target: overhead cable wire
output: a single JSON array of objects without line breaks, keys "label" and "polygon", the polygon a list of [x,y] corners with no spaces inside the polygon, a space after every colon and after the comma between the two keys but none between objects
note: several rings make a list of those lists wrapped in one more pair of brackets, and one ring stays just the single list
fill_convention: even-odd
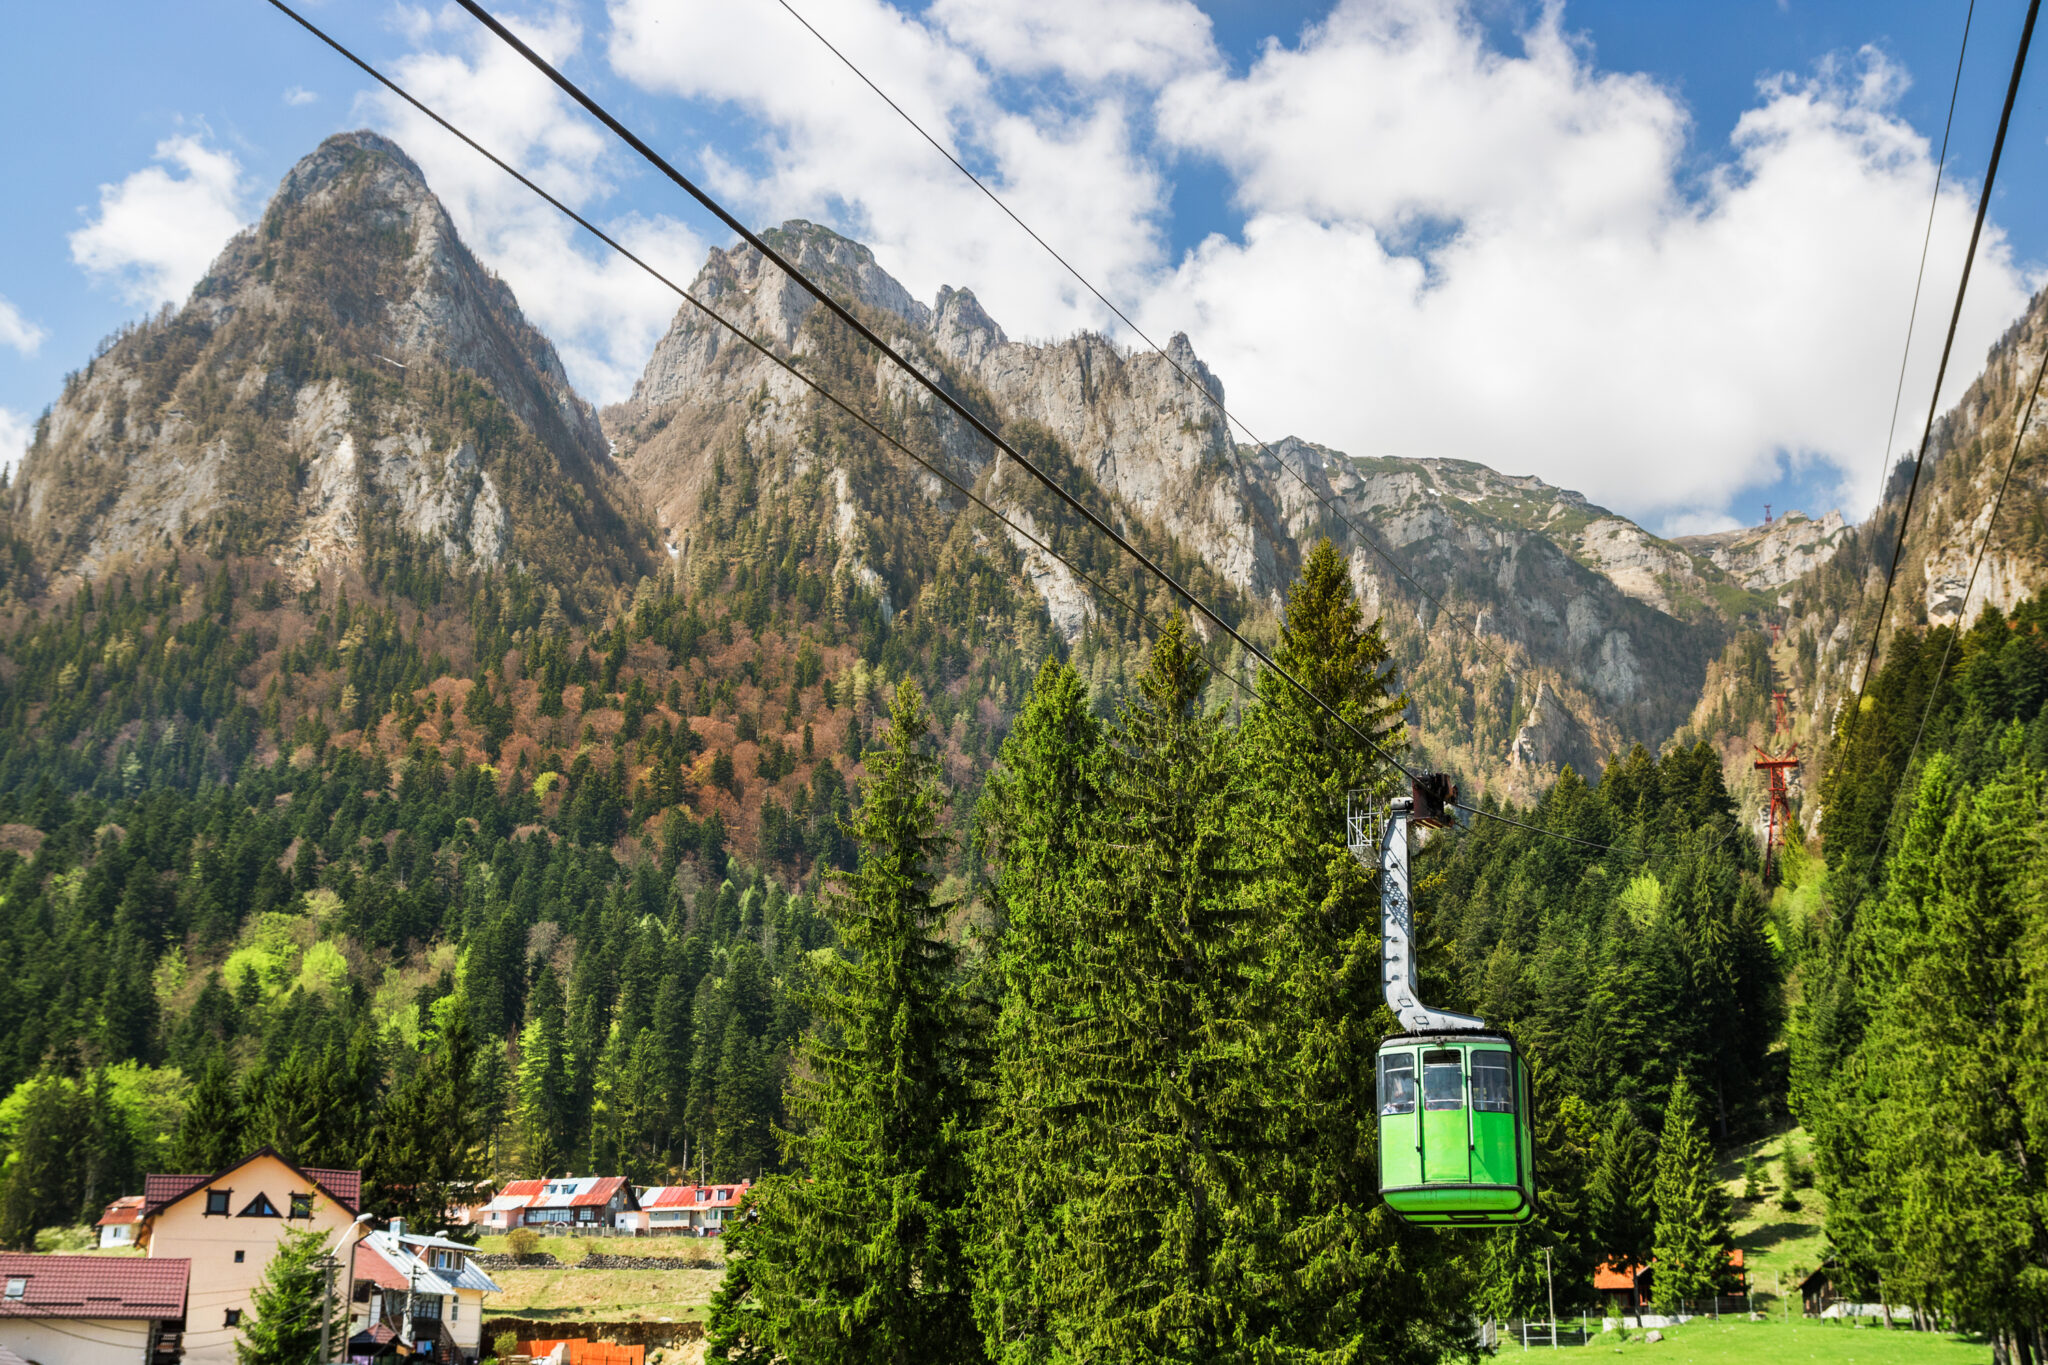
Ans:
[{"label": "overhead cable wire", "polygon": [[1915,460],[1882,595],[1854,704],[1846,724],[1845,735],[1853,734],[1876,660],[1889,602],[1910,525],[1910,520],[1934,425],[1938,415],[1941,390],[1957,332],[1971,274],[2040,7],[2040,0],[2030,0],[1989,159],[1960,279]]},{"label": "overhead cable wire", "polygon": [[[1975,554],[1955,626],[1948,635],[1937,672],[1930,686],[1911,749],[1900,771],[1901,781],[1910,775],[1957,641],[1967,627],[1964,615],[1982,564],[1996,530],[1998,515],[2015,470],[2018,455],[2039,398],[2044,376],[2048,376],[2048,337],[2044,337],[2042,356],[2037,366],[2027,402],[2015,430],[2012,446],[2000,485],[1992,503],[1986,527]],[[1892,817],[1889,812],[1873,854],[1867,876],[1874,877],[1891,834]]]},{"label": "overhead cable wire", "polygon": [[[1242,633],[1104,519],[1013,446],[941,384],[911,362],[708,193],[659,154],[475,0],[455,0],[464,8],[642,157],[705,208],[957,416],[1165,584],[1192,609],[1200,612],[1275,676],[1353,735],[1360,743],[1414,781],[1417,775]],[[1601,849],[1609,848],[1556,831],[1538,830],[1552,837]],[[1462,807],[1495,819],[1493,813]],[[269,0],[283,10],[282,0]]]},{"label": "overhead cable wire", "polygon": [[1931,241],[1931,235],[1939,204],[1953,122],[1974,12],[1974,0],[1970,0],[1954,75],[1932,193],[1915,280],[1899,371],[1895,385],[1894,402],[1881,455],[1880,494],[1891,469],[1891,443],[1896,433],[1896,425],[1902,402],[1903,392]]},{"label": "overhead cable wire", "polygon": [[[1164,358],[1182,380],[1193,386],[1224,418],[1312,496],[1366,548],[1374,553],[1443,615],[1464,628],[1471,638],[1529,693],[1528,681],[1509,659],[1493,649],[1474,623],[1467,623],[1440,600],[1321,491],[1227,409],[1222,399],[1189,373],[1187,369],[1020,216],[995,191],[936,138],[787,0],[776,2],[1000,210],[1154,352]],[[1248,473],[1247,464],[1230,441],[1232,458]]]},{"label": "overhead cable wire", "polygon": [[[1017,523],[943,469],[924,459],[873,421],[718,312],[438,113],[281,0],[268,2],[359,69],[490,162],[611,249],[681,297],[706,316],[907,457],[954,488],[1135,617],[1162,631],[1161,623]],[[1168,582],[1225,629],[1246,649],[1357,738],[1365,747],[1413,782],[1418,774],[1264,655],[1169,578]],[[1461,809],[1587,847],[1612,852],[1609,847],[1459,803]],[[1257,690],[1198,645],[1196,651],[1215,674],[1255,699]]]}]

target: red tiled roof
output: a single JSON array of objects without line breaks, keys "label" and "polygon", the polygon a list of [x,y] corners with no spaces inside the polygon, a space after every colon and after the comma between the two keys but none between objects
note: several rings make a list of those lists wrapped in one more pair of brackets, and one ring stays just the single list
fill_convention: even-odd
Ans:
[{"label": "red tiled roof", "polygon": [[539,1193],[546,1181],[539,1179],[510,1181],[500,1193],[500,1197],[529,1197]]},{"label": "red tiled roof", "polygon": [[127,1196],[116,1199],[106,1207],[96,1225],[102,1227],[132,1224],[139,1221],[143,1212],[144,1196]]},{"label": "red tiled roof", "polygon": [[355,1282],[359,1284],[370,1283],[380,1288],[403,1291],[408,1288],[408,1281],[391,1263],[372,1246],[358,1241],[356,1248]]},{"label": "red tiled roof", "polygon": [[[41,1255],[0,1252],[0,1318],[120,1318],[165,1319],[185,1316],[190,1261],[180,1258],[118,1258],[82,1255]],[[21,1298],[7,1297],[4,1292],[16,1278],[24,1281]]]},{"label": "red tiled roof", "polygon": [[146,1175],[142,1216],[152,1215],[203,1187],[225,1178],[263,1155],[273,1157],[292,1170],[306,1177],[352,1214],[360,1212],[361,1190],[361,1172],[355,1171],[300,1167],[280,1156],[265,1146],[215,1175]]},{"label": "red tiled roof", "polygon": [[338,1203],[342,1204],[351,1214],[360,1212],[362,1176],[360,1170],[342,1170],[306,1167],[301,1169]]},{"label": "red tiled roof", "polygon": [[145,1176],[145,1213],[153,1213],[198,1188],[208,1183],[211,1177],[206,1175],[164,1175],[153,1174]]}]

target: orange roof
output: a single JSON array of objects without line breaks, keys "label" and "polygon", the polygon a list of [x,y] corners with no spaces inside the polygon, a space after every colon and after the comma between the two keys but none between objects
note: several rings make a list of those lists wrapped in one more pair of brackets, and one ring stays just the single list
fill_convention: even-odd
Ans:
[{"label": "orange roof", "polygon": [[145,1197],[137,1195],[118,1198],[106,1207],[96,1226],[118,1226],[136,1223],[141,1220]]},{"label": "orange roof", "polygon": [[1632,1290],[1635,1286],[1637,1277],[1641,1272],[1641,1266],[1625,1265],[1618,1268],[1610,1262],[1602,1262],[1595,1269],[1594,1284],[1595,1290]]}]

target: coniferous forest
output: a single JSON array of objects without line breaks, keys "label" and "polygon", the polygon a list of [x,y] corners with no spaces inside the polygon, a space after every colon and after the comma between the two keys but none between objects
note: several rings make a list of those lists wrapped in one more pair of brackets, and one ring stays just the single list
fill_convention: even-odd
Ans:
[{"label": "coniferous forest", "polygon": [[[1896,639],[1862,709],[1840,718],[1819,798],[1822,860],[1794,841],[1770,871],[1710,746],[1631,750],[1588,777],[1566,771],[1537,805],[1429,837],[1415,858],[1425,994],[1512,1033],[1533,1064],[1540,1216],[1507,1232],[1445,1232],[1402,1225],[1377,1200],[1372,1053],[1393,1022],[1380,1001],[1377,880],[1344,847],[1346,795],[1395,792],[1403,779],[1275,676],[1232,691],[1197,630],[1178,618],[1136,655],[1123,643],[903,647],[859,598],[785,567],[663,587],[580,613],[518,573],[466,579],[398,560],[348,586],[293,592],[262,562],[184,558],[102,579],[16,612],[0,645],[0,932],[12,971],[0,976],[0,1238],[12,1246],[89,1217],[152,1170],[213,1170],[262,1143],[307,1164],[364,1168],[378,1212],[431,1219],[472,1182],[559,1170],[615,1171],[641,1181],[760,1178],[712,1318],[713,1352],[732,1359],[1434,1359],[1470,1350],[1474,1320],[1590,1303],[1595,1263],[1655,1259],[1660,1300],[1704,1299],[1726,1283],[1729,1208],[1716,1164],[1795,1119],[1807,1127],[1842,1276],[1945,1324],[2018,1341],[2037,1331],[2047,1246],[2039,1158],[2048,1129],[2048,913],[2040,881],[2048,658],[2040,606]],[[1276,660],[1392,752],[1402,749],[1402,679],[1328,543],[1309,556],[1277,626]],[[1122,686],[1088,665],[1105,650],[1130,664]],[[1015,717],[975,703],[1001,689]]]}]

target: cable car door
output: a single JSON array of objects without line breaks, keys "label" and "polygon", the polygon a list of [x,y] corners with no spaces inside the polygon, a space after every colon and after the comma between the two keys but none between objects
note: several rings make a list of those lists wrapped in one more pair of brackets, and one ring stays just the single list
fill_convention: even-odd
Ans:
[{"label": "cable car door", "polygon": [[1423,1052],[1422,1113],[1423,1180],[1427,1183],[1467,1183],[1471,1177],[1471,1138],[1466,1100],[1463,1052],[1455,1049],[1434,1049]]}]

